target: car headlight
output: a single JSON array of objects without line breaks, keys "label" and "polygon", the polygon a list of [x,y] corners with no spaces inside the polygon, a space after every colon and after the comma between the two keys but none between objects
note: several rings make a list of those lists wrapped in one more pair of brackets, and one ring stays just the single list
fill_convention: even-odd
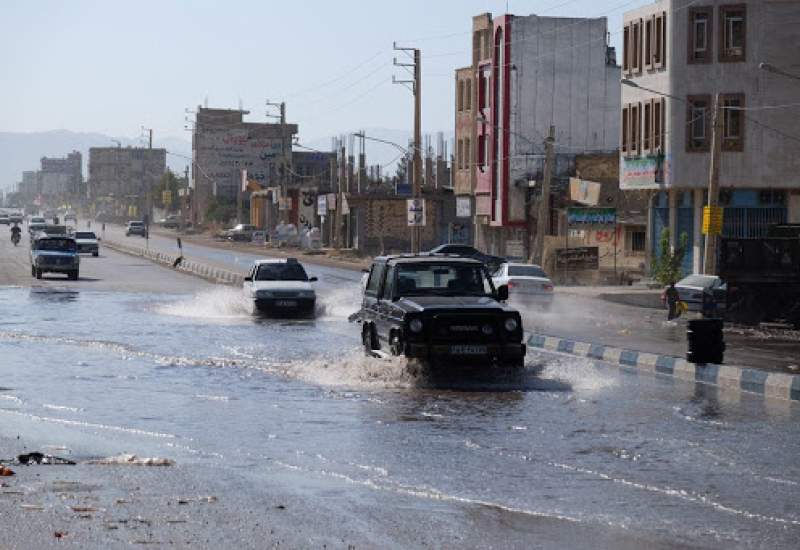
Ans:
[{"label": "car headlight", "polygon": [[492,335],[494,330],[493,327],[489,324],[484,324],[481,328],[482,333],[487,336]]},{"label": "car headlight", "polygon": [[417,333],[421,332],[423,328],[423,324],[421,320],[419,319],[414,319],[409,323],[409,327],[412,332]]},{"label": "car headlight", "polygon": [[507,318],[504,324],[505,329],[509,332],[513,332],[517,329],[519,325],[516,319],[514,318]]}]

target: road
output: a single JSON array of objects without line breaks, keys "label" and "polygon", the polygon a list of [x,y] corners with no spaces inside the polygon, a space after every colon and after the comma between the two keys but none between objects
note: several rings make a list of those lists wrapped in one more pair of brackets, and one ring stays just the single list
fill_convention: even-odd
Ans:
[{"label": "road", "polygon": [[[525,373],[510,380],[456,380],[436,386],[407,370],[404,362],[367,359],[358,351],[358,330],[345,319],[357,306],[359,272],[309,266],[308,271],[321,277],[318,291],[324,307],[314,321],[271,321],[252,317],[240,292],[108,251],[83,261],[81,281],[31,279],[25,249],[0,238],[0,448],[14,448],[17,435],[30,448],[55,449],[81,460],[126,453],[175,459],[177,466],[156,471],[49,467],[18,469],[17,494],[0,496],[0,514],[19,519],[5,523],[13,547],[54,546],[52,527],[64,525],[76,547],[126,545],[145,530],[157,540],[192,546],[261,548],[275,540],[288,547],[395,547],[795,548],[800,537],[799,483],[800,407],[788,402],[775,403],[554,354],[529,353]],[[40,472],[54,483],[65,478],[87,485],[96,512],[83,521],[64,517],[62,501],[36,479]],[[183,247],[187,256],[245,268],[248,255],[191,245]],[[123,515],[149,522],[134,532],[131,524],[108,528]],[[43,505],[42,512],[21,514],[21,504]],[[178,506],[176,496],[193,494],[192,504]],[[200,506],[197,496],[211,494],[214,500]],[[151,490],[152,499],[136,498],[139,491]]]}]

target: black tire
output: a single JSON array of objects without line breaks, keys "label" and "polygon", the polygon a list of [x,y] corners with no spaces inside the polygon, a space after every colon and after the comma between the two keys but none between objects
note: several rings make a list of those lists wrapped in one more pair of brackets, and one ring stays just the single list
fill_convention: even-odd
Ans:
[{"label": "black tire", "polygon": [[69,279],[75,281],[77,281],[79,278],[79,272],[80,271],[76,270],[69,273]]},{"label": "black tire", "polygon": [[41,269],[36,268],[35,273],[36,280],[37,279],[42,279],[42,275],[43,273]]},{"label": "black tire", "polygon": [[36,271],[34,266],[31,266],[31,277],[36,277]]},{"label": "black tire", "polygon": [[92,255],[93,257],[97,257],[99,256],[99,252],[93,252]]}]

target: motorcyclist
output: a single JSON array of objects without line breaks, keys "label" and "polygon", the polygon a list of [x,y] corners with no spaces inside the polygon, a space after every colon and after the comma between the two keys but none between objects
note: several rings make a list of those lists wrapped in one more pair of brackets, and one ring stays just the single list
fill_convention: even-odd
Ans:
[{"label": "motorcyclist", "polygon": [[10,230],[11,232],[11,239],[14,244],[18,243],[20,239],[21,233],[21,229],[16,222]]}]

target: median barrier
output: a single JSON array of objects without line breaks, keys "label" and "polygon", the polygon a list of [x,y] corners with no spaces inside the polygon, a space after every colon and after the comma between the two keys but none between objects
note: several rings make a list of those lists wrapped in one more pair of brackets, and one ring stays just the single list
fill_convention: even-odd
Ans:
[{"label": "median barrier", "polygon": [[656,376],[667,376],[688,382],[699,383],[718,387],[726,391],[753,394],[772,399],[800,401],[800,375],[771,372],[742,367],[726,365],[697,365],[678,357],[612,347],[601,344],[577,341],[565,338],[533,333],[526,336],[529,347],[558,353],[562,353],[618,365],[622,367],[650,373]]}]

